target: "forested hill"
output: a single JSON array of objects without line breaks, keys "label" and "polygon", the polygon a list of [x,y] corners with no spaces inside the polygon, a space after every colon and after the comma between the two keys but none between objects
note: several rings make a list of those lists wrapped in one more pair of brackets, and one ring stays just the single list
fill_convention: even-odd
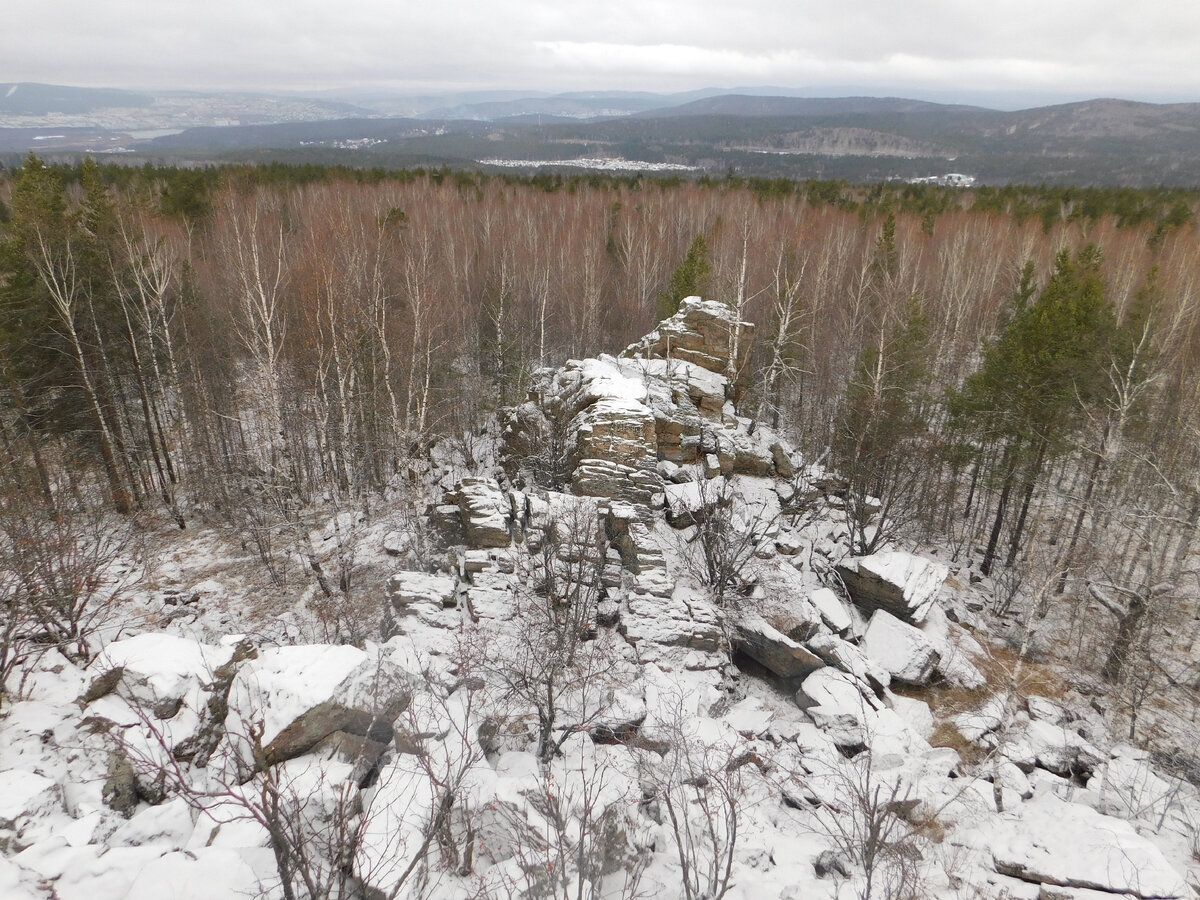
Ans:
[{"label": "forested hill", "polygon": [[292,160],[344,160],[353,164],[388,165],[419,158],[423,162],[446,160],[457,166],[477,167],[480,160],[515,159],[548,165],[581,157],[618,157],[636,163],[674,163],[699,173],[847,179],[857,181],[918,177],[953,171],[971,174],[982,184],[1031,183],[1151,186],[1200,184],[1200,104],[1160,105],[1103,100],[1013,112],[903,100],[870,98],[814,99],[721,96],[634,115],[575,121],[525,114],[519,118],[494,120],[328,122],[318,127],[295,125],[189,131],[154,141],[151,149],[203,155],[219,147]]},{"label": "forested hill", "polygon": [[13,85],[0,106],[0,152],[110,153],[127,164],[273,161],[394,167],[432,164],[477,169],[501,165],[526,169],[617,166],[629,169],[666,164],[699,175],[842,179],[865,182],[935,176],[953,172],[972,176],[977,184],[1039,183],[1082,186],[1194,186],[1200,183],[1200,103],[1156,104],[1104,99],[1011,111],[897,98],[858,97],[810,98],[721,93],[715,96],[604,94],[476,98],[361,99],[372,108],[332,100],[241,95],[136,95],[118,92],[78,93],[35,85]]},{"label": "forested hill", "polygon": [[[485,176],[448,170],[400,172],[271,167],[189,170],[47,167],[31,156],[0,188],[0,348],[8,446],[55,447],[7,473],[48,494],[56,459],[94,467],[118,509],[163,508],[173,517],[208,504],[227,512],[234,497],[216,497],[237,481],[252,435],[270,433],[286,445],[301,495],[315,495],[336,475],[344,490],[369,491],[389,482],[397,446],[425,446],[435,433],[474,432],[500,407],[523,397],[530,374],[554,359],[582,358],[650,331],[668,297],[693,293],[737,301],[758,329],[741,402],[815,454],[838,452],[845,466],[897,443],[916,467],[904,519],[928,532],[952,529],[1012,561],[1030,527],[1065,530],[1071,504],[1030,519],[1038,501],[1086,478],[1099,447],[1114,453],[1108,416],[1120,407],[1125,477],[1145,479],[1144,494],[1180,508],[1164,527],[1195,522],[1198,311],[1196,194],[1170,191],[981,189],[969,192],[907,184],[857,189],[839,182]],[[966,501],[967,521],[947,518],[947,499],[960,491],[995,493],[995,505]],[[886,370],[903,384],[874,383]],[[1021,369],[1049,358],[1047,371]]]}]

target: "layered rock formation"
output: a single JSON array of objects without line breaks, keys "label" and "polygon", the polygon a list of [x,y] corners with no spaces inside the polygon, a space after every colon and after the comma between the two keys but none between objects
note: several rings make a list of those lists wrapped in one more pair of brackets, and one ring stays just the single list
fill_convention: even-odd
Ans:
[{"label": "layered rock formation", "polygon": [[555,488],[569,485],[576,494],[619,499],[647,507],[664,488],[660,461],[678,464],[702,463],[706,474],[790,475],[791,462],[776,435],[735,414],[735,376],[744,362],[753,325],[737,319],[726,305],[693,297],[684,300],[678,313],[619,356],[568,362],[562,369],[540,372],[525,404],[507,412],[505,419],[503,459],[508,474]]},{"label": "layered rock formation", "polygon": [[[1156,773],[1146,753],[1104,741],[1104,727],[1085,702],[1067,710],[1062,698],[990,696],[976,663],[986,655],[966,630],[971,604],[954,604],[944,563],[896,550],[850,559],[843,510],[821,499],[834,479],[767,429],[737,415],[732,377],[742,366],[749,328],[722,305],[690,298],[677,315],[619,356],[576,361],[538,374],[528,401],[505,416],[504,472],[445,475],[427,515],[441,543],[431,556],[416,553],[425,532],[383,523],[380,558],[404,567],[385,582],[382,638],[359,647],[305,642],[282,646],[243,635],[208,640],[149,633],[109,644],[86,672],[37,672],[30,694],[0,719],[0,892],[17,897],[151,897],[249,894],[280,879],[279,848],[342,885],[329,896],[544,896],[549,872],[564,872],[598,896],[679,896],[689,845],[728,856],[728,871],[745,897],[864,896],[869,880],[927,898],[1194,898],[1181,872],[1200,834],[1200,791]],[[857,838],[882,827],[890,837],[867,873]],[[928,705],[946,683],[976,703],[947,712]],[[404,885],[405,872],[437,877]]]}]

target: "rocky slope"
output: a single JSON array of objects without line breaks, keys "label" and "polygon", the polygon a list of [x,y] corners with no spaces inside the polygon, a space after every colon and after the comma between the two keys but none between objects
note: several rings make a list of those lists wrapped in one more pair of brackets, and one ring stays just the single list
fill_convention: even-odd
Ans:
[{"label": "rocky slope", "polygon": [[737,414],[735,373],[750,330],[722,304],[690,299],[652,334],[623,352],[539,373],[527,403],[506,413],[499,470],[446,479],[427,516],[442,541],[435,555],[421,560],[402,531],[388,535],[389,550],[409,562],[380,597],[386,638],[359,648],[202,631],[166,616],[163,629],[112,640],[85,669],[47,656],[0,718],[0,889],[5,897],[543,897],[696,897],[1193,898],[1200,795],[1190,784],[1156,771],[1143,750],[1111,741],[1103,715],[1069,697],[1029,694],[988,641],[979,588],[961,585],[945,562],[896,549],[850,559],[834,477],[803,460],[779,434]]}]

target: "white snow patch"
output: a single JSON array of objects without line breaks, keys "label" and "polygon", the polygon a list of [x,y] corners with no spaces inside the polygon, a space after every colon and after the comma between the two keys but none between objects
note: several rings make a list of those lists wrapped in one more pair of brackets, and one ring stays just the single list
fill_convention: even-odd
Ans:
[{"label": "white snow patch", "polygon": [[1167,861],[1158,848],[1136,833],[1127,822],[1101,815],[1090,809],[1047,796],[1034,799],[1022,805],[1017,814],[1000,822],[989,837],[996,869],[1002,873],[1045,883],[1086,888],[1141,897],[1178,898],[1194,896],[1185,880]]},{"label": "white snow patch", "polygon": [[680,164],[647,162],[626,159],[619,157],[610,158],[598,157],[552,160],[530,160],[489,158],[477,160],[479,164],[513,168],[571,167],[607,171],[646,171],[650,172],[673,171],[699,171],[699,167]]}]

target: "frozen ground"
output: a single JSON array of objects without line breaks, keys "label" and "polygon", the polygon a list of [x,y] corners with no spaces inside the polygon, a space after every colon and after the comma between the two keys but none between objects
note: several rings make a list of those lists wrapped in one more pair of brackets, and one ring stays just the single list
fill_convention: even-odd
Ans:
[{"label": "frozen ground", "polygon": [[[428,897],[726,898],[1193,898],[1200,873],[1200,794],[1184,775],[1156,764],[1147,750],[1121,741],[1127,721],[1118,700],[1044,656],[1047,645],[1072,636],[1073,620],[1052,613],[1024,660],[1012,649],[1017,620],[990,614],[995,587],[934,548],[848,560],[846,527],[835,497],[794,505],[827,479],[764,429],[751,430],[718,402],[707,405],[717,435],[695,463],[659,463],[651,475],[669,485],[646,502],[577,498],[465,472],[449,452],[436,451],[428,475],[429,517],[402,496],[374,504],[369,514],[318,503],[273,584],[259,557],[216,526],[154,531],[139,566],[115,564],[110,574],[123,585],[87,666],[46,653],[0,710],[0,893],[6,898]],[[577,403],[623,399],[635,425],[644,400],[660,415],[723,390],[720,377],[679,385],[605,361],[570,370]],[[719,515],[718,495],[731,505],[724,540],[745,551],[723,604],[716,604],[701,518]],[[1143,710],[1145,728],[1182,743],[1189,723],[1166,707],[1182,699],[1168,694]],[[329,604],[311,574],[314,559],[328,575],[350,572],[351,593]],[[605,418],[612,443],[634,453],[642,431]],[[872,573],[870,602],[839,571]],[[570,409],[595,441],[601,428]],[[612,465],[603,473],[620,487],[624,470]]]}]

